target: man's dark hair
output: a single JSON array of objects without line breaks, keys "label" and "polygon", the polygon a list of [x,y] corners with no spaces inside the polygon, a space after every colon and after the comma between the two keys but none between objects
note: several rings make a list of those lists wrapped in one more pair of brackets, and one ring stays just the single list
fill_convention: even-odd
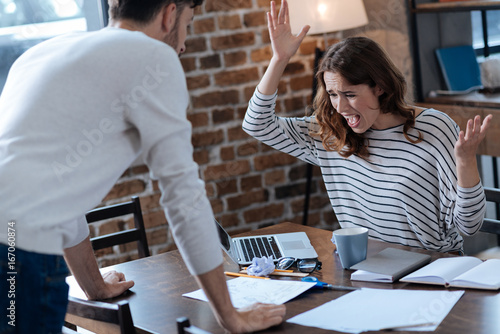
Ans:
[{"label": "man's dark hair", "polygon": [[145,24],[151,21],[159,12],[163,7],[172,3],[177,6],[178,14],[179,15],[187,5],[193,8],[202,4],[204,0],[108,0],[109,6],[109,13],[110,19],[118,20],[127,19],[132,20],[136,22]]}]

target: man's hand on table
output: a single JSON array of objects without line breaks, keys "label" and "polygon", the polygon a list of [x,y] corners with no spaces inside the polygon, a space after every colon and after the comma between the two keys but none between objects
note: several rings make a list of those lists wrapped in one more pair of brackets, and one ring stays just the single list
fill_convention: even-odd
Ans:
[{"label": "man's hand on table", "polygon": [[120,295],[135,285],[134,281],[127,281],[123,273],[113,270],[108,272],[107,272],[102,275],[104,282],[104,289],[100,290],[98,295],[91,299],[98,300],[112,298]]}]

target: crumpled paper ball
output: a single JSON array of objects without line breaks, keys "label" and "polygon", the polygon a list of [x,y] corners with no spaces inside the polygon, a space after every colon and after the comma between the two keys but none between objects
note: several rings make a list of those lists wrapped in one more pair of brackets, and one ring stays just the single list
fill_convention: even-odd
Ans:
[{"label": "crumpled paper ball", "polygon": [[272,256],[266,257],[265,256],[260,258],[256,257],[255,256],[252,260],[252,264],[247,268],[247,274],[254,276],[266,276],[272,273],[275,269],[275,267]]}]

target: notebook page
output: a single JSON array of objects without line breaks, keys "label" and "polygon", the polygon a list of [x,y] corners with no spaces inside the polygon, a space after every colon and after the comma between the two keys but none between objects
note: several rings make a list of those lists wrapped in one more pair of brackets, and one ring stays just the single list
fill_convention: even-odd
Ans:
[{"label": "notebook page", "polygon": [[497,289],[500,287],[500,259],[490,259],[473,268],[467,272],[457,277],[451,282],[453,286],[486,288]]},{"label": "notebook page", "polygon": [[426,266],[404,277],[401,281],[422,282],[440,283],[443,284],[448,283],[453,279],[468,270],[478,265],[482,262],[480,259],[473,257],[452,257],[448,258],[442,258],[438,259]]}]

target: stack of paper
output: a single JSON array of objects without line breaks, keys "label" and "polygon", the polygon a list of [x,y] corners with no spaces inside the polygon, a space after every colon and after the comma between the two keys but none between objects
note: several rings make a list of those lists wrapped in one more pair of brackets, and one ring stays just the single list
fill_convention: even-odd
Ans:
[{"label": "stack of paper", "polygon": [[[282,304],[292,299],[316,285],[316,282],[289,281],[287,280],[266,280],[255,278],[239,277],[239,278],[228,280],[227,284],[231,300],[234,307],[239,308],[245,307],[253,304],[257,302],[276,304]],[[183,294],[183,296],[204,301],[208,301],[204,293],[201,289],[190,293]]]},{"label": "stack of paper", "polygon": [[294,317],[286,321],[304,326],[315,327],[349,333],[360,333],[366,331],[376,331],[388,329],[430,331],[434,331],[461,297],[465,291],[433,291],[409,290],[367,289],[363,289],[349,293],[323,305]]}]

